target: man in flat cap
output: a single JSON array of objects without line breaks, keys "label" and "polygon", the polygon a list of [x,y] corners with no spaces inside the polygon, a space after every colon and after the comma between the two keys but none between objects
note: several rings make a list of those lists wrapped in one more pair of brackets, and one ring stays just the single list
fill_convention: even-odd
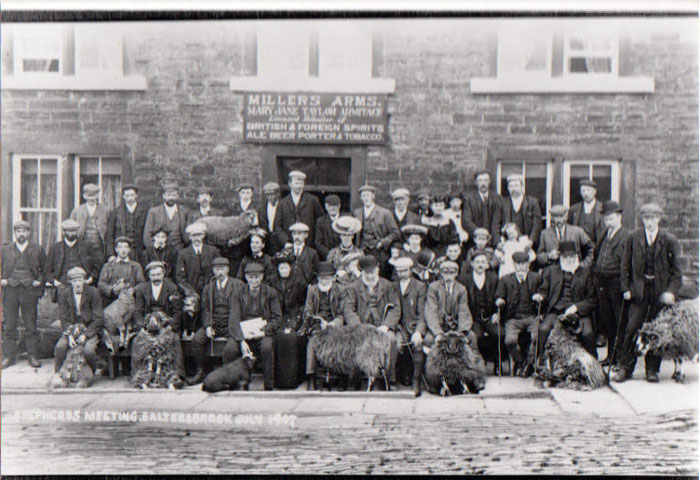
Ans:
[{"label": "man in flat cap", "polygon": [[[462,225],[468,234],[470,239],[474,240],[476,228],[481,228],[485,229],[490,233],[491,237],[490,241],[497,242],[501,226],[501,204],[497,193],[492,191],[491,186],[492,182],[490,173],[486,170],[479,170],[474,175],[474,181],[476,189],[467,193],[464,197],[464,202],[462,208]],[[495,246],[495,242],[490,245]]]},{"label": "man in flat cap", "polygon": [[55,370],[57,373],[64,361],[69,347],[74,347],[74,339],[65,332],[76,323],[84,324],[87,329],[86,340],[82,348],[88,363],[94,371],[98,366],[98,358],[96,352],[100,334],[104,325],[104,316],[101,298],[97,289],[85,283],[86,271],[77,265],[71,269],[67,274],[71,287],[60,290],[58,302],[60,323],[64,333],[54,347]]},{"label": "man in flat cap", "polygon": [[188,226],[200,219],[207,216],[217,216],[221,215],[221,212],[214,208],[212,203],[213,197],[212,188],[205,186],[197,188],[197,200],[198,208],[188,211],[186,218],[186,223]]},{"label": "man in flat cap", "polygon": [[419,189],[416,195],[416,204],[411,210],[420,218],[424,216],[431,216],[432,212],[430,208],[430,201],[432,196],[430,189],[424,187],[424,188]]},{"label": "man in flat cap", "polygon": [[178,251],[166,242],[169,235],[167,230],[163,225],[153,232],[153,243],[145,248],[140,257],[140,263],[145,270],[148,264],[154,261],[160,262],[164,264],[165,272],[165,276],[174,282],[177,256]]},{"label": "man in flat cap", "polygon": [[[677,237],[659,225],[663,212],[659,205],[651,203],[643,205],[640,209],[643,227],[632,232],[628,238],[624,248],[621,266],[621,287],[624,299],[630,302],[627,323],[623,331],[622,347],[618,361],[619,370],[613,380],[623,382],[632,377],[636,363],[635,342],[636,335],[642,324],[653,319],[661,306],[674,304],[682,283],[682,273],[680,263],[680,247]],[[645,357],[646,381],[654,383],[658,382],[658,374],[661,363],[661,357],[648,352]]]},{"label": "man in flat cap", "polygon": [[357,245],[368,255],[374,256],[383,268],[389,257],[389,250],[394,241],[400,239],[400,232],[394,220],[391,212],[387,209],[376,204],[375,202],[376,188],[370,185],[363,185],[358,189],[362,206],[354,210],[354,216],[362,222],[362,230],[357,239]]},{"label": "man in flat cap", "polygon": [[133,243],[130,252],[130,257],[134,260],[138,261],[144,249],[143,234],[147,215],[149,210],[148,205],[138,201],[138,187],[133,184],[124,184],[122,187],[122,202],[110,212],[108,219],[105,241],[106,254],[109,261],[114,260],[115,256],[115,239],[119,237],[127,237],[132,239]]},{"label": "man in flat cap", "polygon": [[233,346],[242,339],[234,339],[235,325],[238,320],[236,306],[237,297],[241,295],[245,287],[242,281],[229,277],[229,260],[224,257],[216,257],[211,264],[213,278],[206,285],[203,290],[201,309],[201,327],[197,330],[192,339],[192,349],[196,370],[195,374],[187,379],[188,384],[196,384],[203,381],[206,355],[208,344],[216,338],[226,338],[227,342],[224,349],[223,356],[224,364],[234,360],[239,356],[239,350]]},{"label": "man in flat cap", "polygon": [[163,203],[153,207],[149,211],[146,218],[143,235],[143,240],[146,247],[153,244],[153,233],[157,230],[162,227],[168,232],[168,244],[177,250],[183,248],[189,241],[185,230],[187,226],[187,212],[184,206],[178,204],[179,192],[179,188],[176,182],[168,181],[163,184],[162,189],[162,193]]},{"label": "man in flat cap", "polygon": [[595,281],[598,303],[596,331],[598,335],[606,335],[608,355],[600,364],[606,366],[610,364],[616,365],[616,360],[611,358],[613,349],[619,357],[621,345],[614,347],[620,318],[622,303],[621,278],[621,266],[625,245],[630,232],[622,224],[622,210],[616,201],[606,201],[603,206],[602,214],[607,230],[596,246]]},{"label": "man in flat cap", "polygon": [[291,192],[280,201],[275,220],[275,229],[285,236],[285,242],[289,242],[289,237],[286,236],[290,226],[297,223],[303,223],[307,225],[309,229],[309,233],[306,243],[312,247],[315,243],[315,236],[316,219],[325,213],[317,197],[304,191],[306,174],[295,169],[288,174],[288,182]]},{"label": "man in flat cap", "polygon": [[[544,299],[539,291],[542,280],[540,274],[530,271],[530,256],[526,251],[512,253],[515,271],[502,277],[497,285],[496,296],[496,303],[501,320],[505,327],[505,342],[508,350],[515,362],[513,374],[525,377],[530,376],[534,370],[534,359],[536,348],[536,337],[538,329],[537,320],[538,306],[541,306]],[[523,352],[519,342],[519,335],[526,330],[530,335],[530,345],[527,355]]]},{"label": "man in flat cap", "polygon": [[344,215],[337,218],[332,224],[332,228],[338,235],[340,239],[340,244],[329,251],[326,260],[332,264],[338,278],[347,276],[347,272],[343,269],[344,259],[350,255],[363,255],[362,250],[354,244],[354,236],[361,231],[361,222],[357,219],[348,215]]},{"label": "man in flat cap", "polygon": [[101,266],[107,257],[106,244],[106,236],[108,221],[110,212],[105,205],[98,203],[100,190],[98,186],[94,184],[88,183],[83,186],[83,196],[85,202],[74,209],[69,217],[79,223],[78,238],[91,248],[99,262]]},{"label": "man in flat cap", "polygon": [[410,198],[410,193],[408,189],[404,188],[398,188],[391,192],[391,195],[394,206],[392,212],[393,218],[400,231],[399,240],[401,243],[405,243],[407,239],[404,236],[401,230],[407,224],[420,224],[420,217],[412,211],[408,209]]},{"label": "man in flat cap", "polygon": [[540,266],[545,267],[558,263],[559,254],[559,246],[561,242],[574,242],[582,266],[587,267],[592,267],[595,245],[582,228],[566,223],[567,213],[567,209],[562,205],[555,205],[550,210],[552,221],[552,226],[542,231],[540,237],[537,252],[537,260]]},{"label": "man in flat cap", "polygon": [[275,221],[277,216],[280,197],[280,186],[275,182],[267,182],[263,187],[263,193],[266,200],[258,207],[258,214],[259,226],[267,231],[267,238],[265,250],[268,255],[273,256],[282,249],[286,240],[286,234],[275,228]]},{"label": "man in flat cap", "polygon": [[583,201],[573,204],[569,210],[567,222],[572,225],[581,227],[584,231],[591,239],[596,246],[606,232],[606,228],[603,217],[602,210],[603,205],[596,200],[597,186],[596,180],[588,179],[582,179],[579,183],[580,193]]},{"label": "man in flat cap", "polygon": [[580,333],[579,338],[582,345],[592,356],[597,357],[592,319],[592,315],[596,305],[595,291],[591,274],[589,269],[580,263],[575,243],[570,241],[562,241],[559,246],[560,254],[558,262],[545,269],[542,275],[542,281],[539,292],[546,301],[544,309],[544,319],[539,326],[538,341],[538,352],[540,356],[549,334],[561,315],[569,317],[578,317]]},{"label": "man in flat cap", "polygon": [[237,270],[235,277],[240,280],[244,279],[245,266],[249,263],[256,262],[264,265],[264,276],[263,281],[269,284],[276,272],[272,257],[264,252],[267,234],[267,231],[257,226],[249,231],[249,235],[250,253],[244,256],[241,261]]},{"label": "man in flat cap", "polygon": [[340,216],[341,203],[340,198],[335,194],[331,194],[326,197],[324,202],[327,214],[319,217],[316,222],[316,229],[314,237],[315,244],[315,248],[321,259],[326,259],[329,251],[340,244],[340,237],[332,228],[333,222]]},{"label": "man in flat cap", "polygon": [[395,370],[397,346],[395,340],[395,336],[401,316],[401,305],[399,296],[390,281],[379,277],[379,265],[375,256],[367,255],[359,259],[359,265],[361,272],[361,278],[346,286],[345,293],[345,298],[343,302],[343,316],[345,323],[349,325],[366,324],[373,326],[378,330],[390,334],[392,338],[391,365],[389,374],[391,383],[396,383]]},{"label": "man in flat cap", "polygon": [[[253,199],[254,191],[254,185],[247,182],[245,182],[238,185],[237,189],[238,195],[238,201],[235,202],[231,211],[230,215],[234,215],[238,216],[247,211],[254,211],[257,218],[258,206]],[[258,223],[256,219],[255,226]]]},{"label": "man in flat cap", "polygon": [[397,376],[405,386],[413,384],[415,397],[422,393],[420,379],[424,368],[425,360],[425,355],[422,348],[424,339],[428,333],[425,318],[425,307],[427,291],[427,285],[412,276],[413,260],[409,257],[401,257],[393,263],[398,278],[393,282],[394,288],[400,299],[401,309],[401,316],[395,334],[399,354],[409,351],[413,366],[413,374],[412,378],[405,374]]},{"label": "man in flat cap", "polygon": [[[57,289],[69,285],[67,273],[74,267],[79,266],[87,273],[86,284],[92,284],[97,282],[102,264],[90,246],[78,238],[79,223],[71,218],[62,222],[62,239],[50,246],[47,262],[47,272],[46,281]],[[54,301],[58,298],[56,294]]]},{"label": "man in flat cap", "polygon": [[294,262],[292,266],[292,275],[303,279],[304,283],[308,285],[314,282],[318,266],[320,259],[316,250],[309,246],[306,240],[309,233],[309,227],[303,223],[297,223],[289,226],[289,231],[292,238],[292,245],[291,249],[287,249],[294,255]]},{"label": "man in flat cap", "polygon": [[501,212],[500,221],[502,225],[512,222],[516,224],[522,234],[527,236],[532,243],[533,247],[536,252],[540,237],[540,233],[543,226],[542,211],[538,201],[535,197],[524,194],[524,180],[522,175],[516,174],[506,176],[507,181],[508,197],[502,198],[500,208]]},{"label": "man in flat cap", "polygon": [[15,242],[3,244],[0,251],[2,260],[1,265],[0,284],[2,296],[2,309],[4,315],[2,361],[0,368],[4,369],[14,364],[16,360],[17,348],[17,331],[20,309],[25,330],[25,342],[28,358],[28,364],[35,369],[41,366],[37,358],[37,338],[36,325],[38,300],[42,296],[46,272],[46,256],[42,247],[34,241],[30,241],[31,229],[29,222],[20,219],[13,226]]},{"label": "man in flat cap", "polygon": [[191,244],[187,247],[180,249],[177,255],[175,276],[177,285],[189,296],[195,294],[201,297],[204,286],[210,281],[212,274],[212,263],[214,259],[220,256],[219,250],[215,247],[204,243],[204,239],[206,231],[206,225],[196,222],[187,227],[187,233],[191,240]]},{"label": "man in flat cap", "polygon": [[105,307],[117,299],[121,290],[133,287],[145,282],[142,266],[137,262],[130,258],[130,254],[132,239],[128,237],[118,237],[115,241],[115,248],[116,258],[104,265],[99,276],[98,287],[103,299],[103,304]]}]

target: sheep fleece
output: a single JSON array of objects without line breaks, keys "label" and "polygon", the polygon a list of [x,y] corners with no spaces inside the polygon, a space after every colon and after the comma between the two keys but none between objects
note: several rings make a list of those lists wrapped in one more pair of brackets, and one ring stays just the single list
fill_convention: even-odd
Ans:
[{"label": "sheep fleece", "polygon": [[651,343],[649,351],[666,359],[691,359],[698,354],[699,343],[698,322],[698,298],[679,302],[673,305],[662,308],[653,321],[644,324],[640,330],[640,335],[645,335],[648,339],[649,334],[653,334],[654,338]]},{"label": "sheep fleece", "polygon": [[319,365],[337,374],[352,375],[359,371],[370,377],[379,377],[383,371],[388,371],[390,360],[391,338],[388,334],[377,331],[375,327],[362,324],[327,328],[314,335],[310,340],[314,354]]},{"label": "sheep fleece", "polygon": [[[449,332],[438,338],[428,354],[425,369],[425,377],[429,391],[435,394],[439,394],[442,386],[443,377],[450,390],[454,394],[462,393],[462,380],[468,387],[470,392],[477,393],[485,387],[485,365],[481,356],[470,348],[466,337],[456,332]],[[450,343],[457,346],[457,351],[450,351],[448,347]]]}]

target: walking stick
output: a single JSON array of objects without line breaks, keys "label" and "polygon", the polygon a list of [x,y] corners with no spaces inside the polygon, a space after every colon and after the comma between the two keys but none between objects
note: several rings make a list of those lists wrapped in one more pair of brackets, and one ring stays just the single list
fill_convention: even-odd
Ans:
[{"label": "walking stick", "polygon": [[497,307],[498,320],[497,321],[497,337],[498,347],[497,345],[498,353],[498,376],[500,381],[502,374],[501,348],[501,341],[500,322],[501,314],[500,316],[501,308],[499,304]]},{"label": "walking stick", "polygon": [[214,339],[215,335],[213,327],[213,288],[213,282],[211,282],[209,286],[209,292],[210,296],[209,301],[210,310],[209,311],[210,325],[212,332],[212,337],[208,340],[210,340],[210,357],[214,357]]},{"label": "walking stick", "polygon": [[538,306],[537,307],[536,325],[535,342],[534,368],[534,373],[535,379],[537,375],[538,353],[538,345],[539,329],[541,317],[541,302],[536,302]]},{"label": "walking stick", "polygon": [[628,306],[628,301],[623,298],[623,302],[621,307],[619,320],[615,340],[612,351],[612,355],[609,355],[609,363],[606,377],[607,377],[609,381],[611,370],[613,366],[613,361],[617,352],[617,347],[620,340],[621,330],[622,325],[625,314],[625,307]]}]

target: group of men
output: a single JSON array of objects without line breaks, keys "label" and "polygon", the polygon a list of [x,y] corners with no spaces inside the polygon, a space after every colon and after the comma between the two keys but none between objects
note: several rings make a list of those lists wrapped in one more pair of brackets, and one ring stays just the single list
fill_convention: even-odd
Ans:
[{"label": "group of men", "polygon": [[[256,205],[253,185],[242,184],[229,215],[254,212],[254,225],[245,241],[210,242],[202,217],[222,214],[213,208],[212,190],[198,189],[198,208],[190,211],[178,203],[180,189],[174,181],[163,184],[162,203],[149,208],[138,201],[138,187],[132,184],[122,186],[123,200],[111,213],[98,203],[99,187],[83,185],[84,201],[62,225],[62,238],[49,248],[48,257],[40,246],[30,241],[31,227],[24,219],[14,223],[14,242],[2,246],[3,338],[3,369],[15,363],[18,319],[22,311],[29,365],[38,367],[36,321],[38,301],[46,287],[56,295],[62,327],[81,321],[88,327],[84,351],[93,369],[101,366],[95,350],[103,323],[103,308],[116,299],[124,288],[134,287],[134,326],[144,328],[144,316],[160,309],[172,319],[172,328],[191,343],[195,366],[187,381],[194,385],[204,378],[207,344],[217,338],[225,338],[224,362],[254,352],[262,363],[265,389],[273,389],[275,374],[275,336],[298,329],[303,322],[317,320],[321,329],[366,322],[393,337],[391,381],[396,383],[399,355],[410,358],[413,368],[398,372],[398,380],[420,392],[420,376],[430,347],[443,332],[458,331],[499,370],[502,359],[494,355],[500,340],[515,362],[515,374],[530,376],[550,332],[561,316],[577,316],[581,325],[580,342],[596,357],[596,345],[608,344],[606,362],[615,364],[617,382],[630,378],[635,366],[634,336],[643,322],[652,318],[660,306],[673,303],[681,285],[678,239],[658,225],[663,211],[654,203],[639,208],[644,227],[630,233],[622,225],[622,211],[615,201],[597,201],[595,181],[581,180],[582,201],[568,209],[561,205],[551,207],[552,226],[545,230],[538,200],[525,194],[522,175],[507,176],[508,195],[500,196],[491,189],[491,174],[481,170],[474,175],[476,189],[467,195],[419,192],[417,208],[410,209],[410,192],[404,188],[392,190],[393,209],[375,204],[376,188],[368,184],[358,188],[361,206],[350,213],[341,213],[340,197],[330,193],[321,201],[305,189],[305,173],[293,170],[288,177],[289,194],[280,199],[280,186],[272,181],[263,186],[264,202]],[[494,251],[503,247],[502,229],[514,223],[530,248],[511,254],[514,271],[499,278]],[[73,339],[63,335],[55,347],[55,369],[59,368]],[[658,381],[660,358],[646,354],[646,380]],[[182,298],[198,298],[202,307],[195,319],[183,314]],[[315,374],[314,357],[307,351],[306,375]],[[626,324],[619,325],[623,301],[630,302]],[[178,347],[178,373],[186,378],[182,349]],[[250,320],[262,320],[262,330],[243,328]]]}]

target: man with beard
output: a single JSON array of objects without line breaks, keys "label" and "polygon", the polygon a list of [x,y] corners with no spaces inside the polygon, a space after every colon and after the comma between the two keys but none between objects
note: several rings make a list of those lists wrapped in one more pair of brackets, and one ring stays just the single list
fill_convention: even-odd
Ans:
[{"label": "man with beard", "polygon": [[0,368],[4,369],[14,364],[16,360],[17,338],[17,331],[20,309],[25,330],[25,342],[28,358],[28,363],[33,369],[41,366],[37,358],[37,334],[36,330],[37,310],[37,303],[43,292],[46,263],[46,255],[40,245],[34,242],[29,242],[31,228],[28,222],[20,220],[13,225],[15,242],[2,245],[1,253],[2,259],[2,267],[0,284],[2,295],[2,309],[4,313],[4,326],[3,333],[4,347],[2,352],[4,356]]},{"label": "man with beard", "polygon": [[389,210],[380,206],[375,203],[376,187],[369,185],[363,185],[358,189],[362,206],[354,210],[354,216],[362,222],[362,229],[357,241],[359,246],[367,255],[371,255],[378,261],[382,270],[389,257],[389,250],[394,241],[398,240],[401,234]]},{"label": "man with beard", "polygon": [[176,250],[183,248],[189,241],[185,230],[187,226],[187,213],[185,208],[177,203],[179,195],[177,182],[167,182],[163,184],[163,191],[162,196],[165,203],[152,207],[149,211],[146,218],[143,235],[143,240],[146,247],[153,244],[153,233],[162,227],[168,232],[168,244]]},{"label": "man with beard", "polygon": [[97,282],[101,265],[90,247],[82,242],[78,237],[79,224],[76,220],[69,219],[62,222],[62,228],[63,238],[50,247],[47,262],[47,274],[46,281],[59,290],[69,284],[68,273],[73,267],[79,266],[86,272],[87,278],[83,281],[89,285]]},{"label": "man with beard", "polygon": [[199,219],[208,216],[217,216],[221,214],[212,207],[213,196],[211,188],[204,186],[197,190],[198,195],[197,198],[198,208],[188,212],[186,218],[186,225],[190,225]]},{"label": "man with beard", "polygon": [[288,238],[287,233],[293,224],[302,223],[306,224],[309,229],[308,237],[306,241],[307,245],[314,246],[316,219],[325,213],[317,197],[304,191],[306,174],[295,169],[288,174],[288,182],[290,189],[290,193],[281,200],[278,209],[275,219],[275,229],[285,236],[285,242],[288,242]]},{"label": "man with beard", "polygon": [[596,200],[597,186],[595,180],[583,179],[579,183],[582,202],[575,203],[569,210],[567,222],[572,225],[581,227],[584,231],[591,239],[596,246],[599,243],[606,232],[602,211],[603,205]]},{"label": "man with beard", "polygon": [[340,240],[339,236],[332,228],[333,222],[339,217],[341,204],[339,196],[330,193],[325,199],[325,207],[328,215],[323,215],[316,220],[315,243],[315,248],[321,259],[326,259],[329,251],[340,244]]},{"label": "man with beard", "polygon": [[566,224],[567,210],[563,205],[555,205],[549,210],[552,218],[552,226],[542,231],[539,240],[539,246],[537,252],[537,261],[543,268],[557,263],[560,256],[559,247],[562,242],[571,242],[574,244],[582,266],[590,268],[592,265],[595,247],[591,240],[582,228],[572,225]]},{"label": "man with beard", "polygon": [[275,182],[268,182],[263,187],[263,193],[266,199],[263,205],[258,208],[258,218],[260,226],[268,232],[265,251],[268,255],[273,256],[283,248],[285,241],[286,235],[275,228],[275,221],[277,216],[280,197],[280,186]]},{"label": "man with beard", "polygon": [[474,181],[476,186],[476,190],[470,192],[465,195],[462,210],[462,225],[469,235],[470,239],[474,240],[475,236],[475,230],[478,228],[485,228],[490,234],[494,247],[497,242],[501,226],[501,215],[500,202],[497,194],[491,191],[491,174],[485,170],[479,170],[474,175]]},{"label": "man with beard", "polygon": [[142,266],[137,262],[131,259],[129,254],[131,249],[131,239],[127,237],[120,237],[115,240],[117,258],[104,265],[101,271],[98,283],[98,287],[103,299],[105,307],[117,299],[122,288],[132,287],[145,282]]},{"label": "man with beard", "polygon": [[160,262],[164,264],[165,272],[165,276],[175,282],[175,269],[177,257],[177,251],[171,246],[167,244],[168,233],[165,227],[159,227],[153,234],[153,244],[145,248],[141,255],[140,260],[141,265],[145,269],[147,265],[154,261]]},{"label": "man with beard", "polygon": [[186,296],[197,295],[201,297],[203,288],[209,281],[212,275],[212,261],[221,255],[216,247],[204,243],[206,228],[204,224],[196,222],[187,227],[187,233],[190,237],[191,241],[191,245],[180,250],[177,255],[176,268],[175,276],[177,284],[184,291]]},{"label": "man with beard", "polygon": [[509,196],[502,198],[500,210],[501,212],[500,220],[502,225],[509,223],[515,223],[518,227],[520,232],[528,237],[533,246],[533,250],[537,250],[537,245],[539,241],[541,231],[543,226],[542,213],[539,203],[536,198],[529,195],[524,195],[524,180],[522,175],[516,174],[506,176],[507,186]]},{"label": "man with beard", "polygon": [[79,223],[78,238],[91,249],[97,260],[100,266],[104,263],[106,256],[106,236],[108,221],[110,213],[108,209],[103,205],[98,203],[99,189],[97,185],[88,183],[83,186],[83,197],[86,201],[73,210],[69,218]]},{"label": "man with beard", "polygon": [[138,261],[144,249],[143,238],[143,232],[148,211],[148,207],[141,202],[138,202],[138,187],[133,184],[125,184],[122,188],[122,200],[121,204],[111,211],[109,215],[106,236],[106,253],[110,262],[114,259],[115,247],[115,239],[119,237],[127,237],[132,239],[133,243],[130,252],[130,257],[134,260]]}]

